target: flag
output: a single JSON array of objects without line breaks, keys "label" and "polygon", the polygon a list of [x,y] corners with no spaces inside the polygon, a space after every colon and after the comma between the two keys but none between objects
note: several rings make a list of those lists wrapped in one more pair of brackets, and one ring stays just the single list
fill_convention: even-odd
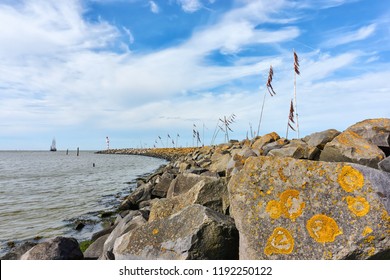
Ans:
[{"label": "flag", "polygon": [[296,74],[300,75],[299,66],[299,61],[298,56],[294,50],[294,69]]},{"label": "flag", "polygon": [[268,80],[266,85],[269,93],[270,93],[271,97],[272,96],[276,94],[273,88],[271,82],[272,84],[273,74],[273,72],[274,74],[273,69],[271,64],[269,71]]},{"label": "flag", "polygon": [[291,125],[294,124],[295,124],[294,117],[294,110],[293,101],[291,98],[290,109],[289,118],[288,122],[288,126],[294,131],[295,131],[295,128]]}]

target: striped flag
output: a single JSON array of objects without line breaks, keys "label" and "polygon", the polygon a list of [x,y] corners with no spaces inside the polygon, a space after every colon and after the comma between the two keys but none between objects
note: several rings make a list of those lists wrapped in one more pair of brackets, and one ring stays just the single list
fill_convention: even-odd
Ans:
[{"label": "striped flag", "polygon": [[294,50],[294,70],[296,74],[300,75],[299,66],[299,60],[298,56]]}]

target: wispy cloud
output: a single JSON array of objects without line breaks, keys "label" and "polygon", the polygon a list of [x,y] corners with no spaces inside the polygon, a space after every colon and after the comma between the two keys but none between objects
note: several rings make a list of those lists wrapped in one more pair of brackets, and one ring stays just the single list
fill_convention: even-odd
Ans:
[{"label": "wispy cloud", "polygon": [[152,13],[158,14],[160,10],[158,5],[153,1],[149,1],[149,6]]},{"label": "wispy cloud", "polygon": [[376,24],[369,24],[371,25],[364,26],[358,29],[353,31],[343,32],[334,31],[330,36],[333,37],[326,41],[324,45],[328,47],[334,47],[354,42],[364,40],[368,38],[372,35],[373,35],[376,30],[377,26]]},{"label": "wispy cloud", "polygon": [[186,13],[191,13],[195,12],[203,7],[202,3],[198,0],[177,0],[177,3],[182,7],[183,11],[188,12]]}]

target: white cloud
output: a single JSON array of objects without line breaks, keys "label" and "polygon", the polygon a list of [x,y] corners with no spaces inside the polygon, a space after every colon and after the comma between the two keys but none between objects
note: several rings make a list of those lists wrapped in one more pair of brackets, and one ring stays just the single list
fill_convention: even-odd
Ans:
[{"label": "white cloud", "polygon": [[178,4],[182,7],[183,11],[188,12],[186,13],[191,13],[195,12],[203,7],[202,3],[198,0],[177,0]]},{"label": "white cloud", "polygon": [[334,47],[354,42],[366,39],[372,35],[376,30],[376,24],[369,24],[371,25],[364,26],[355,31],[337,33],[337,31],[333,34],[331,34],[332,38],[325,42],[325,46],[332,47]]},{"label": "white cloud", "polygon": [[149,1],[149,3],[150,9],[152,13],[158,14],[160,10],[158,5],[153,1]]}]

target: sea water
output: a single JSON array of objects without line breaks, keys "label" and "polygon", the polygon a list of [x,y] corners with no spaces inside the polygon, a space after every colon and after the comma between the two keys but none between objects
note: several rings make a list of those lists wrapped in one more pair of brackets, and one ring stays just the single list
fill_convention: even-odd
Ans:
[{"label": "sea water", "polygon": [[94,226],[78,231],[74,229],[74,222],[79,219],[92,220],[97,219],[99,212],[113,210],[123,196],[128,194],[134,186],[134,180],[138,177],[153,171],[166,162],[161,159],[140,156],[95,154],[91,151],[86,152],[80,151],[79,157],[74,150],[67,153],[62,151],[52,152],[24,151],[0,151],[0,253],[6,249],[6,242],[28,240],[35,237],[46,238],[62,235],[75,237],[80,240],[89,238],[98,227]]}]

